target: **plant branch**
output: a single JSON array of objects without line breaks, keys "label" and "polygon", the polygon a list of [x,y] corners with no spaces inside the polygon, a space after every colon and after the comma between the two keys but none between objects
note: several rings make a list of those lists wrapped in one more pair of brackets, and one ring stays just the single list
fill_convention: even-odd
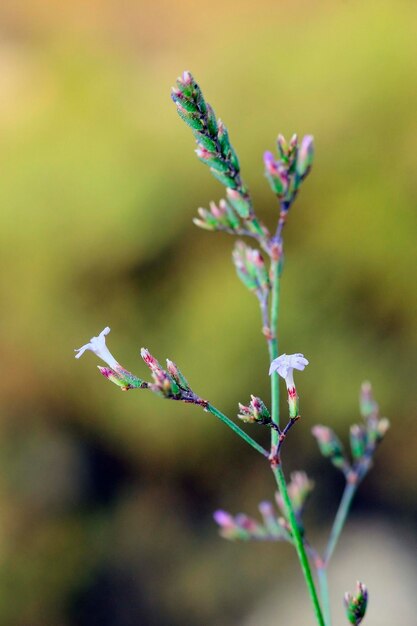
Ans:
[{"label": "plant branch", "polygon": [[[278,357],[278,322],[279,304],[280,288],[279,265],[279,259],[272,259],[271,264],[271,288],[272,294],[270,324],[270,334],[268,340],[269,357],[271,362]],[[279,417],[279,376],[277,372],[273,372],[271,376],[271,393],[272,415],[272,421],[279,427],[280,418]],[[271,432],[271,447],[278,446],[278,433],[274,428]]]},{"label": "plant branch", "polygon": [[328,584],[327,571],[326,567],[317,567],[317,572],[320,594],[323,611],[323,615],[326,626],[331,626],[331,617],[330,604],[329,591]]},{"label": "plant branch", "polygon": [[[280,441],[279,422],[279,374],[275,371],[271,376],[271,413],[272,421],[278,429],[271,429],[271,458],[274,457],[271,467],[281,496],[294,543],[308,590],[319,626],[325,626],[316,590],[304,544],[288,492],[284,474],[280,462],[276,463],[274,451],[278,449]],[[271,361],[278,357],[278,322],[280,289],[279,258],[271,258],[271,287],[272,293],[270,323],[268,342],[269,356]],[[290,429],[291,422],[286,426],[286,431]]]},{"label": "plant branch", "polygon": [[206,411],[214,415],[218,418],[252,447],[264,457],[268,458],[269,454],[267,450],[266,450],[251,437],[242,429],[215,407],[209,403],[203,405]]},{"label": "plant branch", "polygon": [[354,496],[356,492],[358,484],[357,482],[347,482],[340,502],[330,534],[329,540],[324,555],[324,563],[327,568],[342,531]]},{"label": "plant branch", "polygon": [[306,584],[319,626],[326,626],[323,617],[314,582],[302,537],[300,531],[289,496],[285,479],[281,465],[273,465],[272,468],[282,500],[291,531],[297,553]]}]

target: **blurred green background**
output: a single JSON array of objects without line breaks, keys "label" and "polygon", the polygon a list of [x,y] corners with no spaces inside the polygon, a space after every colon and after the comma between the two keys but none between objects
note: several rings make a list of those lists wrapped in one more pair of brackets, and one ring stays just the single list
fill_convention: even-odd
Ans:
[{"label": "blurred green background", "polygon": [[[0,4],[0,274],[2,371],[0,385],[0,624],[7,626],[229,626],[240,624],[272,595],[276,604],[308,602],[294,556],[287,545],[234,545],[219,539],[211,514],[216,507],[256,514],[258,501],[273,496],[273,479],[261,459],[213,417],[191,407],[165,402],[146,392],[122,394],[96,372],[97,359],[90,353],[77,363],[72,352],[107,325],[113,329],[108,342],[115,357],[140,376],[147,375],[138,350],[146,345],[157,357],[176,360],[197,391],[231,416],[251,392],[268,398],[267,358],[256,301],[236,279],[230,259],[232,238],[195,229],[191,221],[197,207],[219,199],[224,191],[193,155],[194,142],[170,101],[170,87],[183,69],[192,70],[207,98],[228,127],[261,218],[273,226],[278,210],[262,173],[262,151],[274,148],[277,132],[315,135],[317,151],[315,166],[298,199],[286,229],[286,268],[282,284],[281,351],[306,353],[312,364],[299,379],[303,418],[285,446],[286,469],[305,468],[317,482],[307,519],[321,547],[342,487],[340,477],[320,458],[309,429],[317,421],[333,426],[342,436],[358,418],[357,399],[361,380],[370,378],[384,414],[392,419],[392,429],[355,504],[352,524],[359,523],[362,542],[382,523],[384,530],[373,554],[385,555],[386,536],[406,537],[416,520],[416,287],[416,136],[417,4],[406,0],[346,1],[269,0],[198,3],[186,0],[60,2],[16,0]],[[393,624],[396,607],[388,605],[389,593],[379,595],[376,575],[368,626],[384,624],[376,617],[378,605]],[[338,621],[342,594],[362,576],[360,553],[355,568],[344,570],[347,586],[334,588]],[[389,562],[394,578],[404,570],[399,547]],[[271,623],[288,623],[283,612]]]}]

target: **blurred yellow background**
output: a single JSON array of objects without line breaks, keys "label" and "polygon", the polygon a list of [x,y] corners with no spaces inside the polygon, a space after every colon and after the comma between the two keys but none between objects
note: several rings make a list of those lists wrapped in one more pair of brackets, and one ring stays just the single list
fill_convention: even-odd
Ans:
[{"label": "blurred yellow background", "polygon": [[[312,364],[299,379],[303,419],[292,432],[283,452],[287,470],[304,467],[318,483],[306,517],[321,546],[342,487],[338,474],[320,457],[309,430],[317,421],[334,427],[345,440],[349,424],[358,421],[357,397],[361,381],[370,378],[383,412],[393,424],[354,506],[354,523],[363,520],[362,542],[381,522],[388,533],[406,536],[415,521],[417,292],[415,286],[417,215],[416,210],[417,4],[407,0],[347,1],[266,0],[199,3],[190,1],[13,1],[0,4],[0,276],[2,365],[0,387],[0,624],[7,626],[230,626],[241,623],[272,593],[278,605],[288,596],[287,581],[294,579],[294,604],[306,594],[289,546],[230,544],[218,538],[211,511],[218,508],[255,514],[258,501],[272,497],[274,485],[268,468],[221,424],[194,407],[165,402],[146,392],[121,393],[98,374],[91,353],[77,363],[72,352],[107,325],[113,329],[107,343],[118,360],[141,377],[148,375],[138,350],[145,345],[161,360],[168,356],[177,362],[196,390],[232,417],[253,392],[268,400],[267,358],[256,301],[237,280],[230,259],[232,238],[195,229],[191,221],[197,208],[221,197],[224,191],[195,157],[192,135],[176,114],[169,89],[183,69],[191,70],[218,115],[225,121],[260,216],[272,227],[278,210],[263,174],[262,151],[274,148],[277,133],[314,134],[317,153],[314,167],[293,208],[285,234],[286,266],[282,284],[281,352],[304,352]],[[371,612],[385,607],[388,595],[373,593],[368,625],[384,626]],[[334,589],[337,601],[362,575],[359,558],[357,568],[346,571],[348,587]],[[392,570],[402,572],[400,549],[390,562]],[[376,553],[384,554],[385,534],[379,534]],[[288,623],[282,613],[274,623]],[[259,429],[252,436],[269,437]],[[339,604],[334,613],[343,621]]]}]

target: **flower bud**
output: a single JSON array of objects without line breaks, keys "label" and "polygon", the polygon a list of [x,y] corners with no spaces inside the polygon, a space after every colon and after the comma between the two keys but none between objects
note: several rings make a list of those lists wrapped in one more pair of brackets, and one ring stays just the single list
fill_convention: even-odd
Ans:
[{"label": "flower bud", "polygon": [[345,473],[349,470],[349,465],[345,457],[342,444],[332,429],[321,425],[318,425],[312,428],[312,435],[316,438],[321,454],[325,457],[329,458],[333,465]]},{"label": "flower bud", "polygon": [[161,394],[165,397],[178,399],[181,395],[180,389],[177,383],[169,373],[164,370],[155,357],[152,356],[148,349],[142,348],[141,351],[141,355],[144,361],[151,371],[152,376],[155,382],[155,385],[149,385],[150,389]]},{"label": "flower bud", "polygon": [[227,192],[226,190],[228,200],[239,216],[244,219],[249,217],[251,212],[251,204],[248,198],[239,191],[237,189],[227,188]]},{"label": "flower bud", "polygon": [[288,146],[287,142],[285,138],[282,134],[279,134],[277,140],[277,145],[279,154],[282,160],[286,160],[288,156]]},{"label": "flower bud", "polygon": [[368,600],[368,592],[365,585],[358,581],[356,588],[356,593],[353,595],[347,592],[344,597],[344,604],[347,618],[352,625],[357,626],[361,623],[366,612]]},{"label": "flower bud", "polygon": [[251,395],[251,400],[249,406],[246,406],[239,402],[239,411],[238,418],[245,422],[249,423],[253,423],[257,422],[261,424],[269,424],[271,421],[271,417],[269,412],[266,406],[263,401],[259,398]]},{"label": "flower bud", "polygon": [[167,366],[167,370],[170,375],[174,380],[183,390],[188,391],[190,390],[190,386],[187,380],[184,376],[181,371],[175,363],[168,359],[166,360]]},{"label": "flower bud", "polygon": [[303,139],[299,148],[297,155],[296,166],[296,170],[299,178],[301,179],[305,178],[311,169],[314,157],[314,141],[312,135],[306,135]]},{"label": "flower bud", "polygon": [[[300,518],[306,501],[314,488],[314,482],[310,480],[305,472],[301,471],[296,471],[291,473],[291,479],[287,487],[289,496],[294,509],[295,515]],[[285,515],[285,507],[281,496],[278,491],[275,495],[276,501],[282,513]]]},{"label": "flower bud", "polygon": [[366,380],[361,387],[359,402],[360,406],[360,412],[365,421],[366,421],[372,418],[377,418],[379,413],[379,408],[374,398],[371,384]]},{"label": "flower bud", "polygon": [[365,427],[355,424],[350,427],[350,443],[352,455],[354,460],[360,459],[364,454],[367,442],[367,432]]},{"label": "flower bud", "polygon": [[390,427],[390,423],[388,419],[386,418],[381,418],[378,422],[377,429],[378,441],[381,441]]},{"label": "flower bud", "polygon": [[271,152],[267,151],[264,155],[265,174],[274,193],[281,197],[285,196],[288,190],[289,180],[287,169],[283,164],[276,160]]}]

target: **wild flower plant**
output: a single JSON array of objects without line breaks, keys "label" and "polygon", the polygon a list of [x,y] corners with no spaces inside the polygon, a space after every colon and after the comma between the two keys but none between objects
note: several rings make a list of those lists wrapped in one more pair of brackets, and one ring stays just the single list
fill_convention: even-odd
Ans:
[{"label": "wild flower plant", "polygon": [[[238,425],[194,391],[176,364],[168,359],[163,367],[147,349],[141,349],[141,356],[150,370],[152,381],[146,382],[121,366],[106,347],[105,338],[111,330],[107,327],[77,351],[76,359],[89,349],[107,365],[99,368],[100,372],[123,390],[147,389],[164,398],[194,404],[217,417],[266,459],[273,473],[278,488],[274,502],[260,502],[259,507],[261,519],[257,521],[245,514],[235,515],[219,510],[213,514],[223,537],[234,540],[287,541],[295,548],[313,607],[316,620],[320,626],[331,626],[328,586],[328,568],[358,486],[370,469],[375,451],[389,427],[388,419],[381,417],[369,383],[363,383],[360,394],[361,423],[350,428],[350,459],[333,429],[319,424],[311,429],[320,451],[345,477],[345,486],[324,553],[320,554],[309,541],[303,522],[303,509],[314,485],[304,472],[292,472],[289,484],[285,479],[282,460],[282,448],[289,431],[300,420],[299,399],[294,380],[294,370],[303,371],[310,362],[301,354],[279,355],[277,330],[280,299],[280,281],[284,266],[284,227],[295,199],[312,166],[314,153],[313,136],[307,135],[300,141],[294,134],[288,142],[280,133],[277,140],[277,153],[264,152],[265,175],[279,204],[279,215],[275,232],[271,233],[256,215],[250,193],[241,176],[239,159],[231,143],[226,126],[215,114],[192,75],[185,71],[171,91],[179,115],[192,130],[197,144],[196,155],[226,189],[225,197],[217,203],[211,202],[208,209],[200,208],[193,223],[204,229],[252,239],[256,247],[251,247],[239,239],[236,243],[232,255],[237,274],[246,288],[253,292],[259,303],[262,322],[262,331],[268,344],[271,382],[271,409],[259,398],[252,395],[248,406],[240,403],[237,417],[244,423],[265,426],[271,430],[271,445],[268,451]],[[357,625],[362,622],[367,606],[368,593],[364,584],[358,581],[355,596],[346,592],[344,601],[348,622]],[[283,427],[280,421],[280,397],[279,376],[285,380],[289,410],[288,419]],[[316,586],[312,571],[316,571],[319,593]]]}]

